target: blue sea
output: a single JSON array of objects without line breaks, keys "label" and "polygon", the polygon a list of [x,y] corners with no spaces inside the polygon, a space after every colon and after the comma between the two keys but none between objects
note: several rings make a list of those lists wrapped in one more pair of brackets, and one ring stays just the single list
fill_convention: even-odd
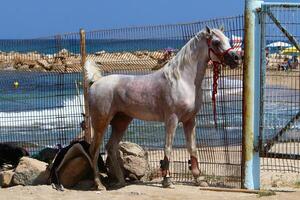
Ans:
[{"label": "blue sea", "polygon": [[[188,41],[183,39],[150,39],[128,40],[104,40],[86,39],[86,53],[94,53],[100,51],[113,52],[117,52],[124,51],[129,52],[142,50],[153,51],[158,50],[162,50],[168,48],[179,49]],[[80,54],[80,39],[64,39],[60,40],[50,39],[29,39],[27,40],[0,40],[0,51],[5,52],[12,52],[10,51],[19,52],[36,52],[44,54],[53,54],[58,52],[62,49],[66,49],[73,53]]]}]

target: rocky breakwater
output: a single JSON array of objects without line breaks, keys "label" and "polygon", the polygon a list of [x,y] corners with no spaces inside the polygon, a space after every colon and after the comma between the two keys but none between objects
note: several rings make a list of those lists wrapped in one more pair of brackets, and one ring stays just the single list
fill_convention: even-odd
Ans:
[{"label": "rocky breakwater", "polygon": [[[0,52],[0,70],[8,70],[12,71],[14,70],[23,71],[56,72],[82,72],[81,62],[81,58],[80,54],[76,54],[72,53],[65,49],[63,49],[55,54],[41,54],[37,52],[19,53],[21,52]],[[103,51],[90,54],[88,54],[88,59],[93,59],[97,64],[101,66],[102,71],[107,72],[130,70],[136,70],[140,71],[145,70],[154,70],[158,69],[162,67],[174,56],[174,52],[171,53],[163,51],[154,51],[152,52],[146,51],[126,52],[110,53]]]},{"label": "rocky breakwater", "polygon": [[80,55],[71,53],[65,49],[63,49],[56,54],[40,54],[36,52],[21,53],[19,52],[0,52],[0,70],[7,70],[30,71],[40,71],[44,72],[48,71],[59,72],[74,72],[81,71],[80,62]]}]

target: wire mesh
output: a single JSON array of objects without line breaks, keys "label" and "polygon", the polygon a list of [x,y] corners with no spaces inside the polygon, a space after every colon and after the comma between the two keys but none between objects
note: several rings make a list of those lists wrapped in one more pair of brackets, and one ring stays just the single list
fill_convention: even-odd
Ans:
[{"label": "wire mesh", "polygon": [[[187,41],[207,25],[218,29],[222,24],[225,28],[225,33],[230,39],[233,45],[242,53],[243,23],[243,16],[228,18],[211,20],[207,21],[184,24],[139,27],[94,31],[86,33],[86,40],[87,58],[92,59],[101,66],[102,73],[106,75],[117,73],[141,75],[147,74],[164,66],[165,63],[174,56]],[[218,90],[217,103],[218,117],[217,115],[218,126],[216,129],[214,126],[211,95],[212,89],[212,67],[207,70],[205,79],[203,83],[204,96],[203,97],[204,102],[201,111],[197,116],[197,128],[196,128],[199,162],[202,172],[211,183],[219,186],[240,187],[242,118],[242,67],[233,70],[223,65]],[[160,167],[159,162],[163,157],[163,149],[165,136],[163,123],[153,122],[146,122],[138,120],[134,120],[129,127],[123,139],[124,140],[134,142],[144,147],[148,152],[149,160],[151,167],[154,171]],[[176,133],[174,141],[174,148],[171,160],[170,168],[171,174],[175,181],[188,181],[192,180],[192,176],[188,168],[188,162],[189,156],[185,146],[185,140],[182,126],[180,123]],[[111,133],[111,129],[109,128],[104,139],[104,143],[107,142]],[[103,146],[101,152],[105,152]]]},{"label": "wire mesh", "polygon": [[[0,102],[0,142],[15,143],[28,149],[31,154],[37,153],[42,149],[49,146],[53,147],[57,144],[66,145],[81,132],[80,122],[82,122],[83,104],[82,78],[80,62],[80,45],[79,34],[73,33],[30,40],[0,40]],[[140,75],[150,73],[164,66],[190,38],[207,25],[211,27],[225,26],[225,33],[229,38],[234,46],[241,52],[244,25],[242,16],[234,17],[184,24],[138,27],[86,32],[86,44],[87,58],[92,59],[102,66],[102,70],[105,75],[116,73],[133,74]],[[212,83],[212,71],[211,66],[207,71],[203,86],[204,93],[202,111],[197,116],[197,144],[201,171],[211,183],[219,186],[240,187],[240,182],[242,119],[242,67],[231,69],[222,65],[217,97],[218,127],[214,127],[211,97]],[[154,171],[159,168],[159,161],[163,158],[164,134],[164,127],[162,123],[134,120],[124,136],[124,140],[135,142],[147,149],[151,170]],[[192,176],[188,168],[188,162],[189,156],[185,148],[185,142],[182,125],[180,123],[175,136],[171,167],[172,175],[175,181],[190,181]],[[110,127],[105,137],[104,143],[106,143],[110,134]]]},{"label": "wire mesh", "polygon": [[80,55],[79,34],[66,34],[52,37],[28,40],[0,40],[0,110],[0,142],[12,143],[24,147],[29,151],[31,155],[37,154],[40,150],[46,147],[55,147],[56,144],[66,145],[81,131],[80,122],[83,120],[81,114],[83,112],[82,91],[82,76],[80,62]]},{"label": "wire mesh", "polygon": [[261,165],[262,169],[269,170],[278,171],[300,172],[300,124],[299,120],[300,116],[300,80],[299,57],[299,52],[294,46],[292,42],[278,27],[271,18],[273,15],[283,27],[293,36],[296,41],[300,41],[300,6],[286,6],[277,4],[269,7],[264,14],[266,18],[265,25],[265,36],[267,55],[267,62],[265,74],[265,84],[263,87],[264,98],[262,100],[264,113],[263,114],[264,120],[262,125],[261,142],[261,153],[265,158],[262,159]]}]

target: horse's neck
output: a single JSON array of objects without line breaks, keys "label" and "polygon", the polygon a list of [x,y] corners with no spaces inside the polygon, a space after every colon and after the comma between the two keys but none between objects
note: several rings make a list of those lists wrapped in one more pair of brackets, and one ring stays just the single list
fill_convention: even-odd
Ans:
[{"label": "horse's neck", "polygon": [[179,67],[180,71],[180,76],[186,81],[193,83],[197,88],[201,87],[201,84],[204,77],[207,66],[208,60],[209,60],[208,55],[208,51],[206,41],[206,39],[202,37],[203,38],[198,38],[194,37],[185,48],[185,58],[182,59],[188,59],[188,62],[182,62],[183,66]]},{"label": "horse's neck", "polygon": [[203,79],[207,65],[208,59],[208,52],[207,47],[206,40],[202,34],[200,33],[189,41],[177,54],[162,70],[166,77],[172,84],[176,82],[180,79],[182,79],[187,82],[191,84],[195,84],[197,88],[201,87],[201,83]]}]

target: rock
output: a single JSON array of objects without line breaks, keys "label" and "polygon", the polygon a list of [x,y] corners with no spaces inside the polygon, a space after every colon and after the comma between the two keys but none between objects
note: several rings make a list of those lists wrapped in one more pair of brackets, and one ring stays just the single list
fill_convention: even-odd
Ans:
[{"label": "rock", "polygon": [[19,71],[29,71],[29,66],[25,64],[23,65],[22,65],[19,67],[18,68]]},{"label": "rock", "polygon": [[63,49],[59,51],[58,54],[59,57],[65,57],[69,56],[70,53],[69,52],[67,49]]},{"label": "rock", "polygon": [[19,165],[16,167],[14,176],[13,177],[13,184],[16,185],[33,185],[46,184],[48,180],[49,174],[49,173],[46,168],[47,168],[47,163],[39,161],[35,159],[27,157],[22,157],[20,160]]},{"label": "rock", "polygon": [[3,68],[3,70],[8,71],[15,71],[17,69],[12,66],[10,66],[8,67]]},{"label": "rock", "polygon": [[71,160],[60,169],[59,174],[59,179],[62,185],[67,188],[70,188],[74,186],[79,183],[79,182],[88,178],[92,173],[93,172],[87,160],[81,157],[77,157]]},{"label": "rock", "polygon": [[[143,149],[143,148],[138,145],[134,143],[128,142],[121,142],[120,144],[118,156],[119,163],[123,171],[124,175],[125,178],[129,178],[131,180],[139,180],[144,176],[146,175],[148,168],[149,170],[149,165],[146,152]],[[109,169],[111,168],[111,164],[109,161],[109,157],[107,160],[107,164]]]},{"label": "rock", "polygon": [[13,170],[7,170],[9,171],[4,171],[0,172],[0,187],[8,187],[12,185],[12,179],[14,174]]},{"label": "rock", "polygon": [[48,70],[52,69],[51,68],[51,64],[50,64],[45,60],[37,60],[37,63],[45,69]]},{"label": "rock", "polygon": [[208,187],[209,186],[207,182],[205,181],[201,181],[198,185],[201,187]]},{"label": "rock", "polygon": [[52,69],[51,67],[51,71],[60,72],[65,72],[65,65],[58,63],[51,65]]},{"label": "rock", "polygon": [[142,147],[141,147],[138,145],[134,143],[128,142],[121,142],[119,148],[122,153],[126,156],[127,155],[131,155],[139,157],[143,157],[145,156],[145,152]]},{"label": "rock", "polygon": [[147,168],[147,160],[143,157],[139,157],[131,155],[126,155],[128,156],[124,156],[122,160],[123,160],[123,165],[124,169],[128,172],[128,176],[132,178],[133,177],[134,177],[133,175],[139,179],[145,175]]},{"label": "rock", "polygon": [[37,64],[32,68],[31,67],[31,71],[38,72],[46,72],[47,70],[41,66]]}]

